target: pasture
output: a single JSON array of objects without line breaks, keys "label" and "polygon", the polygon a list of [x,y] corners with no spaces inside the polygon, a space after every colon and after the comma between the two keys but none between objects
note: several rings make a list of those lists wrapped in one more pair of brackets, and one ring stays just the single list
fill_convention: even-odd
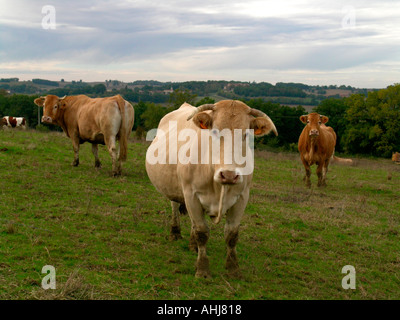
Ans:
[{"label": "pasture", "polygon": [[[90,144],[81,145],[79,167],[72,167],[73,153],[70,140],[60,133],[50,132],[0,130],[0,299],[256,299],[400,299],[400,167],[385,159],[356,159],[353,166],[331,165],[327,177],[327,188],[316,188],[315,166],[312,167],[311,189],[306,188],[302,181],[304,170],[297,153],[256,152],[255,170],[249,203],[242,221],[237,249],[242,276],[231,278],[225,271],[225,245],[223,237],[223,219],[219,225],[210,224],[210,238],[207,246],[212,278],[207,280],[194,278],[196,254],[188,250],[190,223],[188,216],[181,216],[183,240],[169,241],[170,203],[158,193],[148,180],[144,163],[148,143],[130,140],[127,160],[123,167],[122,176],[115,178],[111,177],[111,159],[104,147],[99,146],[99,155],[103,167],[96,171]],[[41,286],[43,265],[53,265],[56,270],[57,289],[44,290]],[[346,265],[353,265],[356,271],[356,290],[342,289],[342,268]]]}]

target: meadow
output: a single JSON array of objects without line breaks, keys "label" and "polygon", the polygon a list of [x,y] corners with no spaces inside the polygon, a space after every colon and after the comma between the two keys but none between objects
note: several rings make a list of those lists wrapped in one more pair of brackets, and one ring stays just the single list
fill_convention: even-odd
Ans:
[{"label": "meadow", "polygon": [[[237,249],[241,273],[241,277],[230,277],[225,270],[225,245],[223,237],[223,220],[218,226],[209,222],[211,233],[207,246],[212,276],[211,280],[194,278],[196,254],[188,249],[190,222],[187,215],[181,217],[183,240],[169,241],[170,202],[155,190],[147,176],[144,163],[148,143],[131,139],[129,145],[128,161],[124,164],[122,177],[111,177],[111,159],[105,147],[99,147],[99,155],[103,165],[100,170],[95,169],[90,143],[81,145],[79,167],[72,167],[73,153],[70,141],[63,133],[53,132],[0,130],[0,299],[184,299],[268,300],[273,299],[400,299],[400,166],[386,159],[367,159],[355,158],[352,166],[331,165],[327,177],[327,188],[317,188],[315,170],[313,166],[312,187],[307,189],[302,181],[304,170],[297,153],[280,153],[257,151],[254,176],[250,199],[242,221]],[[53,265],[56,271],[56,289],[45,290],[40,286],[44,275],[41,271],[44,265]],[[342,288],[342,268],[346,265],[353,265],[356,271],[356,290]]]}]

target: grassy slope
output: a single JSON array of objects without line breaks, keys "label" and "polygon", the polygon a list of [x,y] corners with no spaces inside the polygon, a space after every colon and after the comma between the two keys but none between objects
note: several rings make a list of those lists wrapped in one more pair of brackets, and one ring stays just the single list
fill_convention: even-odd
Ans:
[{"label": "grassy slope", "polygon": [[[0,299],[400,299],[400,262],[399,251],[400,193],[399,189],[400,168],[387,160],[357,160],[355,167],[332,165],[328,177],[328,187],[323,189],[315,188],[316,177],[313,172],[313,187],[309,190],[302,185],[303,169],[297,154],[278,154],[258,152],[251,196],[242,224],[238,252],[242,275],[240,279],[229,278],[224,270],[225,248],[223,238],[223,223],[211,227],[211,237],[208,244],[208,252],[213,278],[209,280],[194,279],[194,266],[196,255],[188,250],[190,224],[187,216],[182,217],[183,240],[172,242],[168,241],[170,212],[170,203],[158,194],[147,178],[144,165],[147,144],[131,142],[123,177],[111,178],[111,159],[103,146],[98,152],[103,163],[102,170],[95,170],[89,143],[81,146],[80,167],[72,167],[73,153],[69,139],[58,133],[43,133],[32,131],[0,131],[0,149],[8,148],[0,154]],[[54,265],[57,273],[57,289],[44,291],[41,287],[43,265]],[[357,290],[344,290],[341,286],[342,277],[341,270],[344,265],[353,265],[357,273]]]}]

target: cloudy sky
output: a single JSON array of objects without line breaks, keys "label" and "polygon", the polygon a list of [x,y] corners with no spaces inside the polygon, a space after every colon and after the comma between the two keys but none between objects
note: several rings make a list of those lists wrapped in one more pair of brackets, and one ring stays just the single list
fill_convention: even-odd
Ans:
[{"label": "cloudy sky", "polygon": [[174,81],[201,80],[227,80],[279,82],[298,82],[323,85],[338,84],[366,88],[382,88],[400,81],[400,0],[372,1],[341,0],[331,1],[297,0],[262,1],[258,0],[239,1],[235,0],[153,0],[97,1],[0,0],[0,78],[17,77],[21,80],[29,80],[33,78],[97,81],[109,79],[126,81],[145,80]]}]

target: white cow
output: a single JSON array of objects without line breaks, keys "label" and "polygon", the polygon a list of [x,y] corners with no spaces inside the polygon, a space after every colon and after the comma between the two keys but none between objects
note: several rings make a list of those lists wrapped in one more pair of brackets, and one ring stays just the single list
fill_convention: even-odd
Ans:
[{"label": "white cow", "polygon": [[[252,176],[252,164],[246,163],[238,163],[235,151],[242,155],[247,155],[247,159],[253,159],[251,147],[246,143],[249,129],[253,129],[256,136],[264,135],[272,131],[277,135],[275,126],[269,117],[260,111],[253,109],[239,101],[226,100],[213,104],[204,105],[196,108],[186,103],[176,110],[163,117],[159,124],[157,135],[148,149],[146,156],[146,170],[151,181],[158,191],[163,194],[171,201],[173,214],[171,226],[171,238],[180,239],[179,209],[186,207],[192,223],[190,242],[189,246],[198,252],[196,268],[196,277],[210,277],[209,263],[206,253],[206,246],[209,236],[209,230],[205,217],[209,216],[214,223],[218,223],[226,213],[225,238],[227,249],[226,269],[235,274],[238,270],[238,264],[236,252],[240,222],[249,198],[249,193]],[[213,150],[215,144],[217,148]]]}]

